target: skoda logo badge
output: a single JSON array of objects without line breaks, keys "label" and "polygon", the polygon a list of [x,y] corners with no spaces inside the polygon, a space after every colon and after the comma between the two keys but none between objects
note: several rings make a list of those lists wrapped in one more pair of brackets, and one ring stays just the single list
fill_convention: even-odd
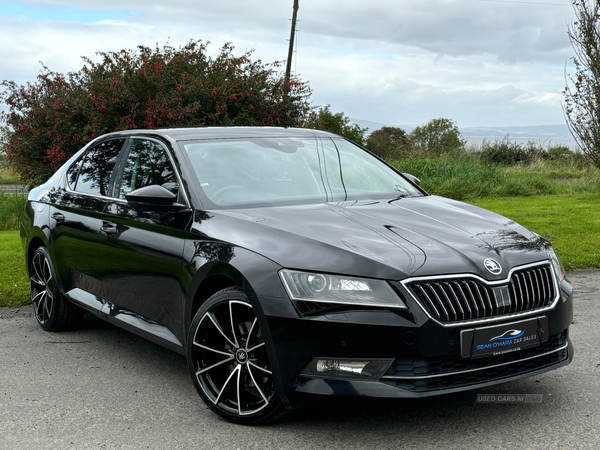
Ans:
[{"label": "skoda logo badge", "polygon": [[491,273],[495,275],[499,275],[502,271],[502,267],[501,266],[496,260],[488,258],[484,260],[484,265],[487,270]]}]

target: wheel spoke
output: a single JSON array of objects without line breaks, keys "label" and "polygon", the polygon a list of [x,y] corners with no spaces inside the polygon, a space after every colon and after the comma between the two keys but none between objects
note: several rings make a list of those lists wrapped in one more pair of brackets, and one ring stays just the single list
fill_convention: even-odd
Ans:
[{"label": "wheel spoke", "polygon": [[241,366],[239,365],[238,364],[228,377],[222,387],[214,403],[217,405],[223,393],[230,381],[233,377],[235,375],[236,371],[239,372]]},{"label": "wheel spoke", "polygon": [[39,306],[39,302],[40,298],[41,297],[47,292],[44,290],[39,292],[32,298],[32,303],[37,306]]},{"label": "wheel spoke", "polygon": [[51,313],[51,309],[52,305],[50,301],[49,302],[49,297],[47,294],[44,298],[44,310],[46,313],[46,317],[49,318],[50,318]]},{"label": "wheel spoke", "polygon": [[42,284],[45,284],[43,280],[44,280],[40,265],[40,261],[39,261],[41,257],[39,254],[36,254],[32,264],[34,272],[35,272],[34,276],[38,279],[42,281]]},{"label": "wheel spoke", "polygon": [[233,313],[232,306],[233,302],[231,300],[229,303],[229,313],[230,317],[231,329],[235,343],[235,347],[238,348],[239,348],[239,346],[235,330],[235,325],[233,319]]},{"label": "wheel spoke", "polygon": [[266,369],[255,364],[250,361],[249,360],[248,364],[253,367],[271,375],[272,375],[272,372],[267,369]]},{"label": "wheel spoke", "polygon": [[260,342],[262,343],[258,344],[255,346],[247,350],[249,352],[251,352],[259,348],[264,346],[265,344],[264,342]]},{"label": "wheel spoke", "polygon": [[220,350],[214,349],[201,344],[194,341],[193,344],[194,345],[204,349],[210,351],[229,357],[233,358],[233,355],[229,354],[231,353],[224,352]]},{"label": "wheel spoke", "polygon": [[233,346],[237,348],[236,344],[229,339],[224,332],[218,323],[216,319],[212,313],[207,313],[207,315],[217,329],[224,338]]},{"label": "wheel spoke", "polygon": [[268,405],[268,399],[260,388],[253,375],[252,372],[250,365],[248,365],[248,371],[252,380],[252,381],[262,397],[266,404],[267,403]]},{"label": "wheel spoke", "polygon": [[208,367],[196,371],[196,374],[197,376],[214,368],[221,365],[234,359],[235,358],[231,355],[229,355],[229,357],[223,360]]},{"label": "wheel spoke", "polygon": [[[49,284],[52,279],[52,273],[49,264],[48,260],[45,257],[44,260],[44,266],[43,275],[44,275],[43,279],[45,280],[46,284]],[[45,276],[46,274],[47,271],[47,276]]]},{"label": "wheel spoke", "polygon": [[255,318],[250,328],[247,339],[246,344],[246,351],[250,351],[248,348],[248,346],[251,340],[252,333],[257,322],[257,318]]},{"label": "wheel spoke", "polygon": [[36,275],[32,275],[30,278],[31,282],[32,282],[38,285],[39,286],[45,287],[45,283]]},{"label": "wheel spoke", "polygon": [[241,398],[240,385],[242,380],[241,375],[242,370],[241,369],[241,365],[236,366],[239,367],[237,378],[237,387],[236,385],[237,393],[237,397],[238,411],[240,415],[242,415],[241,404]]},{"label": "wheel spoke", "polygon": [[36,308],[36,313],[37,317],[43,320],[43,309],[45,301],[44,300],[46,291],[43,291],[36,295],[35,299],[37,299],[37,304],[35,300],[32,300]]}]

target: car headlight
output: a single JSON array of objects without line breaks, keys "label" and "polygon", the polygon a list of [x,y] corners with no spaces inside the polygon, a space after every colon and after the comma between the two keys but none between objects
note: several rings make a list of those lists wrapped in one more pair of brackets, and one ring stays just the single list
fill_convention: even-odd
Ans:
[{"label": "car headlight", "polygon": [[290,299],[297,301],[338,304],[361,306],[369,306],[393,308],[408,309],[404,303],[392,289],[386,281],[373,279],[297,271],[284,269],[279,272]]},{"label": "car headlight", "polygon": [[556,276],[560,284],[565,278],[564,273],[564,269],[551,245],[547,246],[547,251],[553,267]]}]

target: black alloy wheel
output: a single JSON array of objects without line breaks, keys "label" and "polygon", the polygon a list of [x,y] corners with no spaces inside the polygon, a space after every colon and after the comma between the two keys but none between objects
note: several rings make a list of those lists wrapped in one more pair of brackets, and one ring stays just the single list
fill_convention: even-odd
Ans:
[{"label": "black alloy wheel", "polygon": [[80,322],[84,314],[83,310],[64,299],[59,290],[58,283],[56,275],[49,252],[46,247],[39,247],[35,251],[31,260],[29,270],[30,274],[31,294],[31,298],[35,316],[38,322],[43,329],[47,331],[59,331],[71,328]]},{"label": "black alloy wheel", "polygon": [[211,409],[224,418],[232,422],[246,424],[259,424],[273,421],[283,416],[287,411],[276,392],[272,371],[263,337],[253,308],[246,296],[239,288],[227,288],[210,297],[196,314],[192,322],[188,343],[188,365],[197,390],[204,401]]}]

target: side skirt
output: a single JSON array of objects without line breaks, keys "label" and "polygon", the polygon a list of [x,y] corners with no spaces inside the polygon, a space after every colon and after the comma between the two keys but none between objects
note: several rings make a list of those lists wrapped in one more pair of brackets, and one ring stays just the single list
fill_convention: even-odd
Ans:
[{"label": "side skirt", "polygon": [[118,306],[79,288],[75,288],[65,294],[68,299],[98,317],[106,321],[180,354],[185,355],[185,351],[182,344],[172,332],[167,328],[138,314]]}]

